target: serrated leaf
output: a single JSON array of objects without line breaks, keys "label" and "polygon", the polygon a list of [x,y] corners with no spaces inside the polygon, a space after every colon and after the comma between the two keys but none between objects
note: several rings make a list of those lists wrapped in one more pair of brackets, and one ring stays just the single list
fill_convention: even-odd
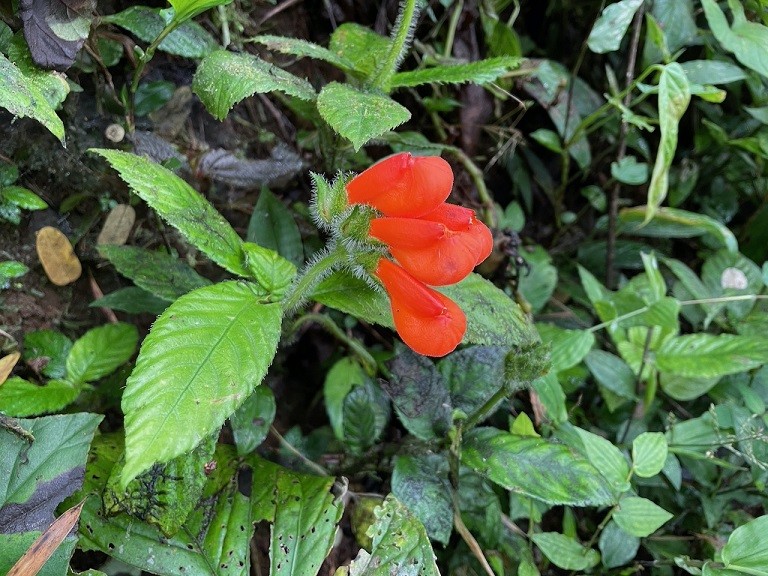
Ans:
[{"label": "serrated leaf", "polygon": [[595,566],[600,562],[600,554],[591,548],[587,548],[576,540],[556,532],[544,532],[530,535],[532,540],[549,560],[557,566],[566,570],[586,570]]},{"label": "serrated leaf", "polygon": [[390,44],[389,38],[378,34],[372,30],[356,23],[347,22],[340,25],[332,33],[329,45],[329,49],[340,57],[351,62],[358,73],[363,76],[370,77],[376,69],[381,59],[387,54]]},{"label": "serrated leaf", "polygon": [[[255,294],[255,286],[240,282],[227,282],[193,291],[174,302],[157,320],[143,343],[135,368],[127,382],[122,401],[126,432],[126,462],[122,478],[124,485],[155,462],[163,462],[190,450],[224,423],[225,419],[240,406],[262,380],[274,356],[279,338],[282,313],[278,304],[261,304]],[[172,436],[174,443],[166,442]]]},{"label": "serrated leaf", "polygon": [[180,178],[165,168],[142,157],[116,150],[92,149],[91,151],[103,156],[118,172],[123,180],[151,207],[164,219],[179,230],[189,241],[215,262],[229,271],[240,276],[247,276],[248,272],[245,267],[241,239],[231,226],[209,202]]},{"label": "serrated leaf", "polygon": [[[218,47],[217,41],[201,26],[194,22],[183,22],[165,37],[158,47],[158,49],[167,53],[188,58],[202,58],[213,51]],[[126,29],[134,34],[143,41],[149,43],[155,40],[162,32],[166,25],[166,21],[161,10],[138,5],[130,7],[118,13],[104,17],[106,21]]]},{"label": "serrated leaf", "polygon": [[70,404],[80,395],[81,387],[64,380],[52,379],[44,385],[37,385],[18,377],[11,377],[0,385],[0,412],[12,417],[29,417],[58,411]]},{"label": "serrated leaf", "polygon": [[311,42],[297,38],[271,35],[259,35],[250,39],[250,41],[264,45],[269,49],[299,57],[308,57],[327,62],[345,71],[350,71],[354,70],[354,64],[350,61],[335,53],[330,50]]},{"label": "serrated leaf", "polygon": [[246,241],[242,246],[245,264],[250,274],[250,278],[254,279],[272,300],[280,299],[289,288],[297,272],[296,266],[273,250]]},{"label": "serrated leaf", "polygon": [[462,451],[462,462],[506,489],[552,504],[563,504],[575,506],[606,505],[613,501],[612,490],[606,479],[588,462],[561,444],[555,444],[542,439],[516,436],[502,431],[489,428],[478,428],[467,434]]},{"label": "serrated leaf", "polygon": [[439,576],[435,555],[424,527],[407,508],[392,495],[388,495],[383,504],[374,511],[377,519],[367,532],[373,540],[370,554],[362,550],[350,566],[350,576],[390,576],[394,574],[405,576]]},{"label": "serrated leaf", "polygon": [[[747,574],[760,574],[757,570],[765,570],[768,565],[768,544],[764,536],[768,527],[768,516],[764,515],[750,521],[743,525],[736,528],[731,534],[721,552],[721,558],[726,567]],[[739,570],[739,568],[751,569],[754,571]]]},{"label": "serrated leaf", "polygon": [[744,8],[739,1],[729,0],[728,4],[733,14],[733,24],[729,26],[725,15],[714,0],[702,0],[702,6],[711,31],[723,48],[733,53],[742,64],[768,78],[768,28],[762,24],[748,21],[744,12]]},{"label": "serrated leaf", "polygon": [[438,362],[438,369],[444,380],[450,394],[450,400],[454,409],[459,409],[469,415],[486,403],[493,394],[500,389],[502,384],[505,380],[505,359],[509,351],[506,347],[496,346],[474,346],[453,352]]},{"label": "serrated leaf", "polygon": [[482,84],[494,81],[507,72],[520,66],[522,60],[516,57],[506,56],[499,56],[465,64],[443,65],[418,70],[394,73],[389,84],[391,89],[416,86],[429,83],[446,84],[461,84],[469,82],[476,84]]},{"label": "serrated leaf", "polygon": [[645,478],[650,478],[661,472],[667,459],[668,451],[668,445],[664,434],[657,432],[644,432],[634,439],[632,447],[632,452],[633,470],[636,475]]},{"label": "serrated leaf", "polygon": [[43,374],[51,378],[64,378],[66,374],[66,360],[73,344],[71,340],[62,333],[51,330],[39,330],[26,333],[24,339],[24,360],[36,366],[43,365],[40,369]]},{"label": "serrated leaf", "polygon": [[402,124],[411,118],[411,113],[404,107],[387,96],[363,92],[351,86],[337,82],[332,82],[323,87],[317,99],[318,111],[323,118],[337,133],[351,141],[355,150],[359,150],[367,142]]},{"label": "serrated leaf", "polygon": [[256,93],[265,93],[276,91],[307,101],[314,101],[317,95],[313,87],[305,80],[287,72],[250,54],[237,54],[219,49],[206,56],[197,68],[193,81],[193,90],[199,97],[209,112],[219,120],[223,120],[234,105],[244,99]]},{"label": "serrated leaf", "polygon": [[621,0],[605,7],[593,27],[587,41],[589,47],[593,52],[601,54],[618,50],[635,13],[643,2],[643,0]]},{"label": "serrated leaf", "polygon": [[67,378],[74,383],[81,383],[93,381],[108,375],[130,359],[134,352],[138,341],[138,333],[135,325],[123,323],[113,323],[91,329],[87,332],[73,344],[66,361]]},{"label": "serrated leaf", "polygon": [[351,453],[357,455],[361,454],[371,447],[379,438],[389,421],[390,411],[389,402],[379,386],[370,380],[366,380],[363,385],[354,387],[344,399],[342,408],[343,412],[342,430],[345,444]]},{"label": "serrated leaf", "polygon": [[304,263],[304,254],[300,232],[291,212],[274,194],[267,189],[263,189],[255,206],[248,225],[246,240],[276,251],[282,256],[298,267]]},{"label": "serrated leaf", "polygon": [[37,86],[31,81],[10,61],[4,55],[0,53],[0,107],[5,108],[15,117],[31,117],[43,125],[63,143],[64,139],[64,127],[62,122]]},{"label": "serrated leaf", "polygon": [[391,483],[393,494],[414,513],[424,526],[430,538],[447,545],[453,526],[453,507],[451,497],[451,487],[448,477],[448,462],[444,454],[427,454],[419,456],[398,455],[395,460]]},{"label": "serrated leaf", "polygon": [[640,497],[630,496],[622,499],[613,514],[612,518],[620,528],[630,535],[637,537],[646,537],[654,532],[674,516],[651,501]]},{"label": "serrated leaf", "polygon": [[677,146],[679,123],[690,102],[690,86],[685,73],[678,63],[673,62],[662,67],[659,83],[658,106],[660,133],[660,142],[648,190],[646,212],[644,222],[647,223],[651,221],[667,194],[669,183],[669,170],[674,157]]},{"label": "serrated leaf", "polygon": [[560,328],[552,324],[540,324],[535,325],[543,342],[551,344],[551,359],[553,371],[560,372],[574,366],[583,360],[595,343],[594,333],[586,330],[568,330]]}]

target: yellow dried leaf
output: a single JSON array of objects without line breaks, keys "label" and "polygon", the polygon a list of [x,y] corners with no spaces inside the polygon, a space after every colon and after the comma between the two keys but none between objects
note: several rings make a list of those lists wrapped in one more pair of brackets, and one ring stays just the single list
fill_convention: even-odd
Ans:
[{"label": "yellow dried leaf", "polygon": [[82,272],[82,266],[74,251],[72,246],[67,237],[56,228],[48,226],[38,231],[36,239],[36,249],[45,273],[53,284],[63,286],[73,282],[79,278]]},{"label": "yellow dried leaf", "polygon": [[1,358],[0,359],[0,384],[4,383],[7,379],[20,357],[20,352],[14,352]]},{"label": "yellow dried leaf", "polygon": [[136,217],[135,210],[129,205],[120,204],[116,206],[111,210],[106,219],[103,227],[97,239],[97,245],[103,245],[107,244],[114,245],[124,245],[129,237],[131,229],[135,221]]}]

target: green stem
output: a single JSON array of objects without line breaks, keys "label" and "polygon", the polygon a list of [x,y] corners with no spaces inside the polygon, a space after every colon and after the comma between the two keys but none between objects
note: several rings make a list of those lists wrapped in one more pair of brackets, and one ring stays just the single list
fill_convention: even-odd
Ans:
[{"label": "green stem", "polygon": [[505,386],[502,386],[489,400],[474,412],[463,422],[462,427],[463,430],[470,430],[479,423],[489,416],[500,402],[507,398],[508,392]]},{"label": "green stem", "polygon": [[404,0],[393,30],[393,34],[388,53],[370,79],[371,85],[387,93],[389,92],[389,83],[408,47],[410,38],[420,6],[419,0]]},{"label": "green stem", "polygon": [[483,219],[490,228],[496,228],[498,223],[493,199],[485,183],[483,174],[479,167],[468,157],[464,151],[459,148],[450,146],[446,149],[455,155],[467,172],[475,185],[480,199],[483,205]]},{"label": "green stem", "polygon": [[309,322],[317,322],[338,339],[343,342],[360,358],[364,365],[366,372],[370,375],[374,375],[376,372],[377,365],[375,360],[365,347],[361,345],[358,341],[350,337],[328,316],[324,314],[314,313],[308,313],[295,321],[292,327],[292,331],[295,331],[302,325]]},{"label": "green stem", "polygon": [[283,309],[289,311],[296,308],[309,298],[311,292],[320,281],[331,272],[336,269],[347,260],[348,253],[342,246],[338,245],[319,259],[308,264],[302,273],[295,282],[293,287],[283,302]]},{"label": "green stem", "polygon": [[304,464],[315,472],[322,476],[330,476],[329,472],[325,468],[313,461],[303,454],[295,447],[286,440],[277,430],[272,424],[270,427],[270,431],[278,440],[281,446],[283,447],[300,459]]}]

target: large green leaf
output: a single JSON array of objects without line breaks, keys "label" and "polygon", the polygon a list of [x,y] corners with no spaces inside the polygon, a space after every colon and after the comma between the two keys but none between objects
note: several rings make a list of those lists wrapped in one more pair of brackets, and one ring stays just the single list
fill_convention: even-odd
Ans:
[{"label": "large green leaf", "polygon": [[241,282],[226,282],[196,290],[178,299],[157,320],[142,345],[136,367],[127,382],[122,401],[126,432],[126,462],[122,476],[123,486],[155,462],[164,462],[192,449],[206,436],[215,431],[246,399],[262,380],[274,356],[279,338],[282,313],[278,304],[260,304],[255,286]]},{"label": "large green leaf", "polygon": [[74,343],[68,355],[66,363],[67,379],[75,383],[94,381],[111,373],[124,363],[128,361],[134,352],[138,341],[138,333],[135,325],[124,323],[112,323],[91,329]]},{"label": "large green leaf", "polygon": [[10,61],[4,55],[0,53],[0,107],[5,108],[15,117],[30,117],[41,123],[63,143],[64,139],[64,127],[62,122],[37,86],[31,81]]},{"label": "large green leaf", "polygon": [[180,178],[167,169],[143,157],[117,150],[93,149],[92,151],[104,157],[120,175],[123,180],[151,207],[164,219],[179,230],[189,241],[215,262],[235,274],[248,277],[248,272],[245,267],[241,239],[231,226],[209,202]]},{"label": "large green leaf", "polygon": [[534,533],[531,537],[533,541],[550,561],[557,566],[566,570],[586,570],[597,565],[600,560],[600,555],[593,549],[587,548],[574,539],[555,532]]},{"label": "large green leaf", "polygon": [[305,80],[287,72],[250,54],[240,54],[219,50],[207,55],[198,67],[193,80],[193,89],[210,113],[222,121],[234,104],[256,93],[264,93],[279,91],[306,101],[312,101],[317,97],[314,88]]},{"label": "large green leaf", "polygon": [[8,416],[17,417],[27,417],[59,411],[74,401],[79,395],[82,388],[66,380],[52,379],[42,386],[27,381],[18,377],[11,377],[0,386],[0,412]]},{"label": "large green leaf", "polygon": [[768,78],[768,28],[760,23],[747,21],[743,5],[737,0],[729,0],[728,4],[733,14],[733,23],[730,27],[725,16],[715,0],[701,0],[702,5],[710,28],[715,37],[725,49],[733,53],[741,63]]},{"label": "large green leaf", "polygon": [[388,86],[392,89],[407,87],[414,87],[422,84],[433,83],[442,84],[446,83],[453,84],[460,84],[469,82],[477,84],[482,84],[494,81],[510,70],[520,67],[521,59],[509,56],[500,56],[464,64],[444,65],[411,71],[395,73]]},{"label": "large green leaf", "polygon": [[247,461],[253,467],[254,489],[252,495],[253,521],[267,520],[272,523],[270,545],[270,576],[301,576],[317,574],[323,561],[330,551],[336,535],[336,527],[344,511],[344,505],[336,490],[336,478],[324,477],[297,473],[252,455]]},{"label": "large green leaf", "polygon": [[367,77],[371,76],[377,68],[381,60],[388,52],[390,44],[389,38],[378,34],[372,30],[356,23],[347,22],[338,26],[331,36],[329,48],[341,58],[350,61],[359,75]]},{"label": "large green leaf", "polygon": [[768,531],[768,514],[750,521],[734,530],[731,534],[721,553],[721,559],[727,568],[746,574],[768,574],[768,542],[764,536]]},{"label": "large green leaf", "polygon": [[692,378],[711,378],[748,371],[768,362],[768,338],[724,334],[716,335],[699,333],[679,336],[668,340],[655,352],[655,365],[660,371]]},{"label": "large green leaf", "polygon": [[418,456],[400,455],[396,457],[391,482],[393,494],[410,509],[423,524],[430,538],[447,545],[453,526],[453,507],[451,497],[451,487],[448,477],[448,461],[444,454],[427,454]]},{"label": "large green leaf", "polygon": [[643,0],[621,0],[605,7],[592,28],[587,42],[590,49],[596,53],[605,53],[618,50],[622,40],[633,18],[635,13],[643,2]]},{"label": "large green leaf", "polygon": [[562,444],[555,444],[539,438],[517,436],[503,431],[490,428],[478,428],[466,435],[461,457],[462,462],[507,489],[552,504],[563,504],[575,506],[606,505],[613,501],[611,486],[595,467]]},{"label": "large green leaf", "polygon": [[679,123],[690,102],[690,86],[684,71],[678,63],[674,62],[662,67],[659,82],[658,107],[660,131],[660,142],[648,190],[645,223],[650,222],[666,196],[669,185],[669,170],[673,160],[677,146]]},{"label": "large green leaf", "polygon": [[177,258],[161,252],[155,252],[132,246],[103,245],[99,247],[100,253],[109,260],[122,275],[130,279],[139,287],[154,295],[169,301],[172,301],[192,290],[205,286],[210,285],[210,281],[196,273],[189,265]]},{"label": "large green leaf", "polygon": [[583,429],[565,424],[562,431],[570,430],[577,435],[580,445],[567,441],[568,444],[576,448],[585,455],[591,464],[609,481],[616,495],[629,490],[629,466],[622,452],[612,443],[607,439]]},{"label": "large green leaf", "polygon": [[351,141],[355,150],[359,149],[370,140],[377,137],[402,124],[411,118],[411,113],[404,107],[387,96],[373,93],[364,92],[346,84],[331,82],[322,88],[317,100],[318,111],[323,118],[337,133]]},{"label": "large green leaf", "polygon": [[[27,420],[20,420],[15,423],[35,438],[31,442],[0,426],[0,498],[0,573],[5,574],[54,519],[54,512],[59,504],[81,486],[89,446],[102,416],[94,414],[75,414],[51,416]],[[69,536],[58,552],[48,561],[47,565],[39,574],[49,576],[65,574],[76,539]]]},{"label": "large green leaf", "polygon": [[291,212],[274,194],[267,189],[262,189],[249,222],[246,237],[247,241],[252,242],[275,251],[298,267],[304,263],[304,252],[300,232]]},{"label": "large green leaf", "polygon": [[375,510],[376,520],[367,531],[373,540],[370,554],[362,549],[345,573],[351,576],[391,576],[395,574],[403,576],[440,576],[435,561],[435,556],[424,527],[408,508],[401,503],[394,496],[389,495],[381,506]]}]

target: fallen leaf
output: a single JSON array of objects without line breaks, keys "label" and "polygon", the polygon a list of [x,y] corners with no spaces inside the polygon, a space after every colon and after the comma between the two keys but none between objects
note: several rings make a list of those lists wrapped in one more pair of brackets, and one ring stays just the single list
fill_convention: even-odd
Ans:
[{"label": "fallen leaf", "polygon": [[35,541],[31,546],[9,571],[7,576],[35,576],[64,540],[78,521],[85,499],[77,505],[66,511],[49,526]]},{"label": "fallen leaf", "polygon": [[79,278],[82,272],[82,266],[74,251],[72,246],[67,237],[56,228],[48,226],[38,231],[36,238],[36,249],[44,271],[52,283],[58,286],[64,286],[73,282]]},{"label": "fallen leaf", "polygon": [[0,385],[5,382],[14,367],[18,361],[20,357],[20,352],[14,352],[1,358],[0,359]]},{"label": "fallen leaf", "polygon": [[97,245],[111,244],[112,245],[124,245],[129,237],[131,229],[135,221],[136,217],[135,210],[129,205],[121,204],[116,206],[111,210],[106,219],[102,229],[97,239]]}]

